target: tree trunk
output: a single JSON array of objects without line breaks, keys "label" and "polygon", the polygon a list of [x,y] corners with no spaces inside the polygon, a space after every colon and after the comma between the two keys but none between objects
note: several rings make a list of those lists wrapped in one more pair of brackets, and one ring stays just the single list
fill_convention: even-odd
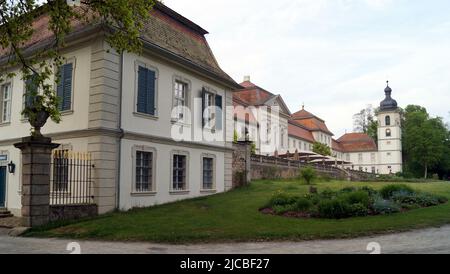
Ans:
[{"label": "tree trunk", "polygon": [[428,175],[428,166],[429,165],[425,164],[425,177],[423,178],[427,179]]}]

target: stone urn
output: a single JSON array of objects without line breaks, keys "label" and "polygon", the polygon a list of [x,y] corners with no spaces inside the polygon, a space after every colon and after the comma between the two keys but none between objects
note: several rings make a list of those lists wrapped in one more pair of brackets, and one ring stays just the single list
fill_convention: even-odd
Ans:
[{"label": "stone urn", "polygon": [[42,136],[40,129],[41,131],[41,129],[46,123],[50,115],[46,110],[41,110],[37,111],[33,111],[33,115],[34,114],[32,118],[29,118],[29,122],[34,129],[33,136],[40,137],[38,136]]}]

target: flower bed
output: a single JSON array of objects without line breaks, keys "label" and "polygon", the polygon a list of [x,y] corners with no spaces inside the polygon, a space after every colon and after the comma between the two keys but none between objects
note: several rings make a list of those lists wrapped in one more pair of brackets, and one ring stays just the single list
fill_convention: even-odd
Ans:
[{"label": "flower bed", "polygon": [[293,196],[281,191],[275,193],[267,205],[261,209],[262,213],[298,218],[315,218],[338,219],[376,215],[391,214],[421,208],[440,205],[448,202],[448,198],[423,192],[419,192],[406,185],[389,185],[382,188],[380,191],[367,187],[358,188],[352,187],[345,188],[339,191],[325,190],[319,193],[312,194],[308,194],[302,197],[298,196]]}]

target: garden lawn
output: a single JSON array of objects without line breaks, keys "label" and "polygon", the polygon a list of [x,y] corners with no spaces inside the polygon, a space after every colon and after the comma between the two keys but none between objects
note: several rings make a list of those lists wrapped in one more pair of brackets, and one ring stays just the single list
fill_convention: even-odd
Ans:
[{"label": "garden lawn", "polygon": [[[184,243],[207,242],[298,240],[302,240],[357,237],[381,233],[395,232],[441,225],[450,223],[450,203],[439,206],[419,209],[391,215],[362,217],[339,220],[319,219],[296,219],[262,214],[258,210],[265,205],[276,191],[282,190],[290,194],[297,195],[307,194],[310,187],[295,181],[256,181],[249,186],[222,194],[143,209],[139,209],[121,213],[114,213],[96,218],[75,223],[65,223],[54,224],[30,231],[24,236],[45,237],[60,237],[78,239],[90,239],[120,241],[147,241],[165,243]],[[434,183],[416,183],[406,184],[417,190],[442,195],[450,198],[450,184],[442,182]],[[348,186],[368,186],[378,189],[391,183],[366,183],[331,181],[316,184],[320,192],[327,188],[338,190]]]}]

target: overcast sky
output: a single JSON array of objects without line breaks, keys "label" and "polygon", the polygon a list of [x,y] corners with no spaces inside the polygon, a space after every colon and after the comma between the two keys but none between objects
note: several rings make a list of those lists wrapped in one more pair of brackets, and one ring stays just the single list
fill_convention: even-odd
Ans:
[{"label": "overcast sky", "polygon": [[281,94],[292,112],[298,111],[304,102],[307,110],[326,120],[328,127],[338,137],[346,132],[352,132],[352,115],[369,104],[377,106],[384,97],[385,82],[389,78],[393,92],[393,96],[402,107],[411,104],[419,104],[426,107],[431,114],[450,120],[450,1],[444,0],[271,0],[165,0],[164,3],[209,31],[208,40],[222,68],[240,83],[245,75],[250,75],[254,83],[276,94]]}]

